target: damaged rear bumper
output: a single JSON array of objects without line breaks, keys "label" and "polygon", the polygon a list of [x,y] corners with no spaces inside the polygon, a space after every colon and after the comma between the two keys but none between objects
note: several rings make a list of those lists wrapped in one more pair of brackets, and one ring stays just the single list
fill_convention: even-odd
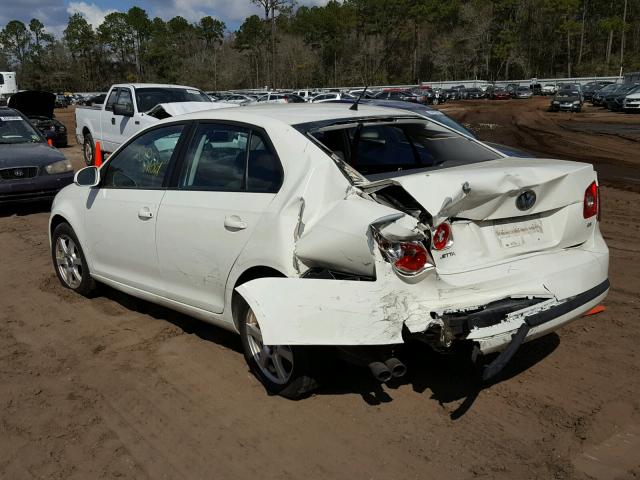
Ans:
[{"label": "damaged rear bumper", "polygon": [[[527,331],[521,334],[523,342],[548,333],[586,312],[605,297],[608,287],[608,252],[603,242],[599,241],[589,249],[575,248],[549,253],[542,253],[470,272],[446,274],[430,271],[424,277],[412,282],[399,278],[383,261],[376,264],[377,280],[371,281],[334,280],[293,278],[262,278],[243,284],[238,290],[252,308],[260,324],[265,345],[389,345],[402,343],[408,338],[427,337],[435,331],[444,333],[439,340],[444,349],[456,341],[472,341],[483,354],[504,350],[522,326],[527,325]],[[493,314],[482,316],[491,306]]]}]

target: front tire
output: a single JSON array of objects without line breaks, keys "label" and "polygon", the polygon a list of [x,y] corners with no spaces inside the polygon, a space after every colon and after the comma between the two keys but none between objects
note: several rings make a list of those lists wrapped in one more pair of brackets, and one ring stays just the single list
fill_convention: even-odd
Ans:
[{"label": "front tire", "polygon": [[84,135],[83,148],[83,157],[86,164],[88,166],[94,165],[95,157],[95,145],[92,136],[89,132]]},{"label": "front tire", "polygon": [[239,328],[245,359],[251,371],[263,385],[269,394],[282,396],[291,399],[298,399],[306,397],[317,388],[317,380],[310,374],[311,368],[309,352],[302,347],[288,346],[268,346],[263,344],[260,326],[254,313],[244,300],[238,312],[239,318]]},{"label": "front tire", "polygon": [[62,285],[84,296],[89,296],[95,288],[95,282],[91,275],[85,256],[75,233],[69,224],[62,223],[55,228],[52,237],[52,259],[57,276]]}]

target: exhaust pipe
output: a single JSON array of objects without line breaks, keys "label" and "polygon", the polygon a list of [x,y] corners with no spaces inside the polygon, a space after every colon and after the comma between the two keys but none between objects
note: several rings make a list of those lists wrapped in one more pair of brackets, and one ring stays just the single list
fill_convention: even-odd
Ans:
[{"label": "exhaust pipe", "polygon": [[368,364],[368,366],[373,376],[379,381],[383,383],[389,381],[392,377],[392,373],[390,369],[383,363],[379,361],[375,361]]},{"label": "exhaust pipe", "polygon": [[405,375],[407,371],[407,368],[401,361],[394,357],[390,357],[385,363],[390,372],[391,372],[392,376],[397,378]]}]

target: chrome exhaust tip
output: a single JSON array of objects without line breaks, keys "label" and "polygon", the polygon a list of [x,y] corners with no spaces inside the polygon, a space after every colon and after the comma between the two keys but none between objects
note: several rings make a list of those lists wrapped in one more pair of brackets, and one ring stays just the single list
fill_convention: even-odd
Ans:
[{"label": "chrome exhaust tip", "polygon": [[385,363],[377,361],[371,362],[368,366],[373,376],[379,381],[383,383],[389,381],[393,375],[391,371]]},{"label": "chrome exhaust tip", "polygon": [[385,363],[388,369],[391,373],[393,377],[397,378],[405,375],[407,371],[407,367],[401,361],[394,357],[390,357]]}]

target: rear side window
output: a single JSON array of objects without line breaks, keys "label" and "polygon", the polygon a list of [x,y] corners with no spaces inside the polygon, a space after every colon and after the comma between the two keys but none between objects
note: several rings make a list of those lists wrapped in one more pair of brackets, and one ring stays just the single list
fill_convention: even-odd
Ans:
[{"label": "rear side window", "polygon": [[191,190],[272,193],[277,192],[282,182],[282,169],[279,161],[263,134],[246,127],[220,124],[202,124],[197,127],[186,156],[179,179],[178,186],[182,189]]}]

